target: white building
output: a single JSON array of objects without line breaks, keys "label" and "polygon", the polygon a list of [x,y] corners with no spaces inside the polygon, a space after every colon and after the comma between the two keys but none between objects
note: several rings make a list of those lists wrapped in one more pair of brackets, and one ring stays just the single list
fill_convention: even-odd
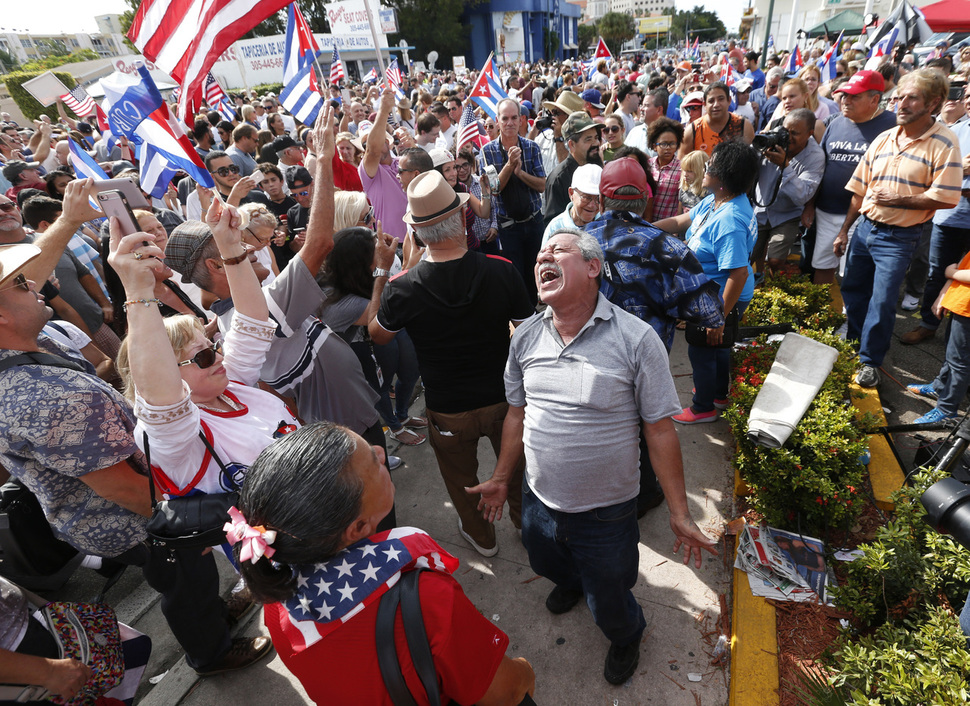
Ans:
[{"label": "white building", "polygon": [[606,14],[610,11],[610,0],[588,0],[586,4],[584,16],[583,17],[584,21],[596,21]]},{"label": "white building", "polygon": [[610,11],[627,14],[637,17],[648,16],[652,14],[666,14],[663,12],[674,8],[674,4],[673,0],[611,0],[609,4],[610,6]]},{"label": "white building", "polygon": [[62,45],[69,53],[82,49],[89,49],[97,53],[100,58],[107,58],[126,55],[131,53],[124,41],[118,15],[104,15],[96,18],[100,32],[93,33],[69,33],[65,32],[54,34],[7,32],[0,33],[0,48],[15,57],[21,64],[47,56],[51,44]]}]

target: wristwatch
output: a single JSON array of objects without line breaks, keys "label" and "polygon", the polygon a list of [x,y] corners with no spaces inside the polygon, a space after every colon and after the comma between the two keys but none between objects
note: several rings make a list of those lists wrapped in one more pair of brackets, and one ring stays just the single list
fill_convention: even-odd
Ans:
[{"label": "wristwatch", "polygon": [[372,274],[374,278],[383,277],[389,277],[389,270],[379,267],[374,269]]},{"label": "wristwatch", "polygon": [[565,138],[563,137],[555,137],[554,140],[554,142],[560,143],[564,143],[565,142]]}]

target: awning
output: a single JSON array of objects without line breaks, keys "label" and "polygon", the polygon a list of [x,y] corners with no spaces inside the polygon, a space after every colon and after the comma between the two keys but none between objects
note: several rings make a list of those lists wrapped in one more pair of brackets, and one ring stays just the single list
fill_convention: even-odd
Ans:
[{"label": "awning", "polygon": [[935,3],[921,7],[920,9],[927,23],[934,32],[965,31],[970,31],[970,0],[942,0]]},{"label": "awning", "polygon": [[845,10],[822,22],[807,30],[807,36],[814,38],[824,36],[828,32],[831,41],[835,41],[840,32],[844,31],[847,36],[858,35],[861,33],[864,22],[863,15],[852,10]]}]

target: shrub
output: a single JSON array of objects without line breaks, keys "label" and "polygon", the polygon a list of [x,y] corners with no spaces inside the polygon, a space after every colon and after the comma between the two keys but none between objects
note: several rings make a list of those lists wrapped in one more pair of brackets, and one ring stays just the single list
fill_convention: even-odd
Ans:
[{"label": "shrub", "polygon": [[[283,89],[283,83],[268,83],[266,84],[261,84],[250,87],[252,92],[261,97],[270,92],[274,93],[278,97]],[[243,93],[237,89],[237,90],[231,92],[234,93]]]},{"label": "shrub", "polygon": [[[54,114],[48,115],[56,120],[56,106],[43,107],[21,84],[45,72],[43,69],[34,71],[19,71],[7,74],[4,78],[7,89],[23,114],[27,119],[32,121],[38,119],[40,115],[53,110]],[[74,78],[66,72],[55,71],[54,74],[69,90],[76,85]]]},{"label": "shrub", "polygon": [[756,290],[754,296],[745,313],[743,323],[748,326],[788,323],[814,330],[825,330],[839,327],[845,321],[842,313],[831,307],[829,285],[814,285],[807,276],[781,273],[766,278],[763,286]]}]

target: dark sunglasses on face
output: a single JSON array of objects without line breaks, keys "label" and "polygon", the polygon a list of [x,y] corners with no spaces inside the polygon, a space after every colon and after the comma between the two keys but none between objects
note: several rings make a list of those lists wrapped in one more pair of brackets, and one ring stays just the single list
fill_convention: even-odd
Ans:
[{"label": "dark sunglasses on face", "polygon": [[196,365],[201,369],[206,369],[215,364],[217,353],[221,353],[222,345],[218,343],[210,347],[202,349],[193,357],[185,361],[178,363],[178,368],[192,364]]},{"label": "dark sunglasses on face", "polygon": [[0,211],[7,212],[12,212],[17,209],[16,203],[12,202],[7,202],[3,203],[0,203]]},{"label": "dark sunglasses on face", "polygon": [[237,165],[233,164],[228,166],[219,168],[213,173],[218,175],[221,177],[225,177],[231,174],[239,174],[240,171]]},{"label": "dark sunglasses on face", "polygon": [[26,292],[30,292],[30,287],[27,279],[25,275],[19,272],[12,280],[12,283],[0,289],[0,291],[5,291],[10,289],[19,288]]},{"label": "dark sunglasses on face", "polygon": [[621,128],[620,126],[614,126],[604,126],[603,128],[603,132],[606,133],[611,133],[618,132],[622,129]]},{"label": "dark sunglasses on face", "polygon": [[370,223],[374,221],[375,215],[375,211],[372,206],[360,219],[365,225]]},{"label": "dark sunglasses on face", "polygon": [[295,196],[305,197],[309,195],[309,189],[307,188],[300,191],[296,191],[292,193]]}]

